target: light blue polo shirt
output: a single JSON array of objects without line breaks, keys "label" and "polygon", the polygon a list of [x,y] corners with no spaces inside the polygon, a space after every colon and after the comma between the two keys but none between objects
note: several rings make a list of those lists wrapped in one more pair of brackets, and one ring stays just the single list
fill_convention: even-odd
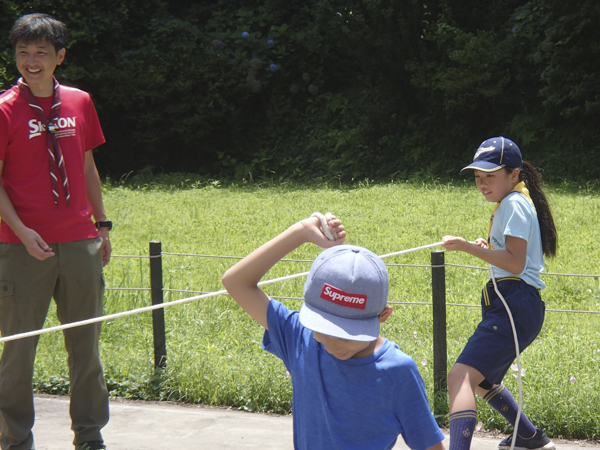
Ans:
[{"label": "light blue polo shirt", "polygon": [[[506,235],[527,240],[527,250],[525,267],[521,273],[516,275],[530,285],[542,290],[547,286],[540,277],[540,273],[544,271],[544,261],[540,227],[536,213],[526,198],[520,192],[511,192],[501,202],[494,216],[490,236],[490,247],[495,250],[506,250]],[[492,265],[495,278],[514,277],[515,274]]]}]

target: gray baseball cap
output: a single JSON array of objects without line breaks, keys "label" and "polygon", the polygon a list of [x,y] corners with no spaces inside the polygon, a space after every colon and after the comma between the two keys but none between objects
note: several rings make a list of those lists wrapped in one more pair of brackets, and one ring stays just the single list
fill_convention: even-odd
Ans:
[{"label": "gray baseball cap", "polygon": [[357,341],[371,341],[378,338],[380,330],[379,314],[383,311],[387,303],[389,285],[387,269],[382,260],[371,251],[358,246],[348,245],[341,245],[327,249],[316,258],[312,265],[304,287],[304,302],[299,315],[301,324],[312,331],[338,338]]}]

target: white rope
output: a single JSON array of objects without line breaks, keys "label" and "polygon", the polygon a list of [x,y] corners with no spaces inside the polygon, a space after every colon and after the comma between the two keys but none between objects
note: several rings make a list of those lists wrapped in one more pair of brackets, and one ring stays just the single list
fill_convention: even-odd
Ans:
[{"label": "white rope", "polygon": [[[113,314],[70,323],[29,332],[22,333],[0,338],[0,343],[13,340],[44,334],[52,332],[91,324],[114,319],[126,316],[182,304],[206,298],[222,295],[228,295],[227,290],[221,290],[201,295],[178,300],[170,302],[153,305],[123,312]],[[295,278],[305,276],[309,273],[307,272],[297,274],[265,281],[259,282],[257,286],[264,285]]]},{"label": "white rope", "polygon": [[382,259],[389,257],[403,254],[433,247],[440,246],[444,243],[441,242],[437,242],[437,243],[430,244],[405,250],[400,251],[393,253],[385,254],[378,257]]},{"label": "white rope", "polygon": [[[52,332],[96,323],[136,314],[191,302],[220,295],[228,295],[227,290],[221,290],[201,295],[164,303],[149,306],[136,309],[75,322],[23,333],[13,335],[0,338],[0,343],[45,334]],[[260,286],[301,277],[308,275],[309,271],[259,282],[256,286]],[[405,250],[399,252],[387,254],[378,257],[384,258],[410,252],[441,245],[441,243],[437,243]]]}]

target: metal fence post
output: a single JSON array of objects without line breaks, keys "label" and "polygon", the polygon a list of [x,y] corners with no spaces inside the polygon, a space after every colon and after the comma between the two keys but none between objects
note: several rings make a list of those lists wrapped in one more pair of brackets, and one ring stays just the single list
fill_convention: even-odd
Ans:
[{"label": "metal fence post", "polygon": [[445,266],[444,251],[431,251],[432,279],[433,333],[434,383],[434,415],[439,416],[443,416],[448,413],[447,392],[447,354],[446,299],[445,276]]},{"label": "metal fence post", "polygon": [[[163,304],[162,254],[161,241],[150,241],[149,245],[150,261],[150,277],[152,305]],[[152,311],[154,347],[154,357],[155,367],[165,368],[166,363],[166,341],[165,332],[164,311],[163,307]]]}]

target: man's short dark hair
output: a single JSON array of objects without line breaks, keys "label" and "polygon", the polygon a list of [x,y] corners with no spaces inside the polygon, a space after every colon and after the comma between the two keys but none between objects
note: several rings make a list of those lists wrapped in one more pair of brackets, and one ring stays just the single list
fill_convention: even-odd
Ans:
[{"label": "man's short dark hair", "polygon": [[18,42],[22,42],[28,44],[40,41],[46,41],[54,46],[56,52],[66,47],[67,39],[67,28],[63,23],[46,14],[35,13],[20,17],[13,26],[10,36],[10,41],[15,50]]}]

